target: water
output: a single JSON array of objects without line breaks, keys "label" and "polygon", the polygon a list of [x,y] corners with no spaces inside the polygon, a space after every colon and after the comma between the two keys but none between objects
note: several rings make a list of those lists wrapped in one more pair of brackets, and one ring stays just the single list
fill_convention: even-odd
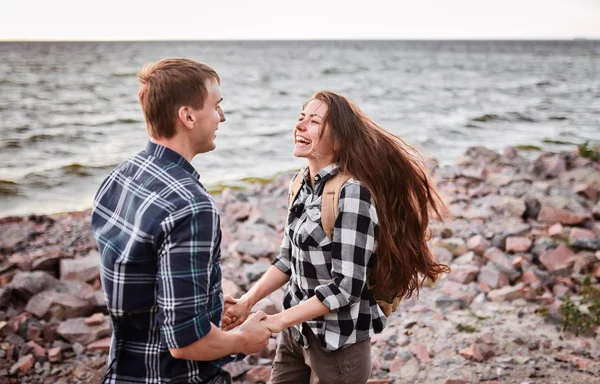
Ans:
[{"label": "water", "polygon": [[144,148],[147,138],[142,113],[137,100],[137,71],[146,63],[170,56],[182,56],[205,62],[217,70],[222,80],[223,105],[228,120],[219,127],[216,151],[195,158],[193,162],[206,186],[240,185],[245,177],[267,177],[302,166],[305,161],[292,157],[292,130],[303,104],[316,89],[331,89],[352,98],[379,124],[444,163],[450,163],[469,146],[480,145],[499,150],[512,145],[530,144],[549,150],[568,150],[587,140],[600,140],[600,41],[453,41],[357,41],[281,42],[52,42],[0,43],[0,215],[56,212],[89,208],[99,183],[115,165]]}]

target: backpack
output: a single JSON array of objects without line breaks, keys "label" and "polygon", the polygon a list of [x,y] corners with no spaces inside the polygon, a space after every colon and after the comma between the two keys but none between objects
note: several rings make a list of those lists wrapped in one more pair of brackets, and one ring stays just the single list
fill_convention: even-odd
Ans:
[{"label": "backpack", "polygon": [[[339,195],[342,187],[346,181],[353,176],[347,174],[339,173],[326,181],[322,195],[321,210],[321,225],[327,237],[331,239],[333,234],[335,222],[339,213],[338,209]],[[393,298],[389,303],[387,298],[379,297],[374,295],[377,303],[384,313],[387,318],[391,313],[396,311],[401,301],[402,297],[398,295]],[[291,185],[289,197],[289,207],[291,207],[300,191],[304,183],[304,179],[305,169],[301,169],[296,178]],[[367,285],[370,287],[367,280]]]}]

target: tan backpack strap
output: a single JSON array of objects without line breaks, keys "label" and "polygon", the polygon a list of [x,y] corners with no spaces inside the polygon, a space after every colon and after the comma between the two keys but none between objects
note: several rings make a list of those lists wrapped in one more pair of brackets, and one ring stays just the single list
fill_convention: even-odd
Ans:
[{"label": "tan backpack strap", "polygon": [[331,239],[333,233],[335,222],[338,216],[338,206],[340,191],[346,181],[352,177],[348,174],[338,173],[336,176],[326,181],[322,195],[321,210],[321,223],[326,236]]},{"label": "tan backpack strap", "polygon": [[301,189],[304,182],[304,178],[305,170],[304,168],[300,170],[292,184],[290,188],[289,199],[288,207],[291,207],[298,195]]}]

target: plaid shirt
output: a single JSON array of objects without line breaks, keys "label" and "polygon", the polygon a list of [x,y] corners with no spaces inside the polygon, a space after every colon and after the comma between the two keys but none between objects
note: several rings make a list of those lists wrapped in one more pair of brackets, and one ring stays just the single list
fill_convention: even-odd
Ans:
[{"label": "plaid shirt", "polygon": [[[387,320],[367,286],[367,278],[370,268],[369,262],[377,245],[378,218],[372,197],[367,188],[354,179],[349,179],[341,188],[338,208],[339,212],[331,240],[326,236],[321,225],[321,197],[326,181],[337,174],[337,166],[332,164],[319,172],[314,178],[314,190],[307,175],[297,198],[290,208],[280,253],[272,264],[290,276],[284,299],[284,308],[290,308],[316,295],[321,302],[331,310],[328,314],[303,323],[311,329],[326,350],[333,351],[366,339],[383,330]],[[290,328],[293,337],[303,346],[307,347],[306,337],[302,333],[302,324]]]},{"label": "plaid shirt", "polygon": [[221,284],[220,251],[221,231],[216,205],[199,181],[199,176],[191,164],[173,150],[150,142],[145,150],[121,164],[109,174],[96,193],[92,213],[92,229],[101,254],[101,276],[108,309],[113,325],[113,333],[108,372],[105,377],[106,383],[192,383],[219,382],[214,376],[219,374],[223,365],[231,359],[225,358],[214,361],[190,361],[173,358],[168,349],[184,347],[204,337],[211,329],[211,324],[220,325],[223,303]]}]

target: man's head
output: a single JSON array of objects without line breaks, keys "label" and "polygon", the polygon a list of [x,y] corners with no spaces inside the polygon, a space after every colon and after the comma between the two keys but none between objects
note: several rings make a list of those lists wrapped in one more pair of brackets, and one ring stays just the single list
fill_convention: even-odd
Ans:
[{"label": "man's head", "polygon": [[186,58],[168,58],[145,66],[138,74],[138,79],[142,85],[138,93],[139,98],[144,114],[149,134],[154,139],[170,139],[179,134],[185,135],[195,153],[200,153],[212,150],[215,146],[214,142],[215,134],[219,123],[226,120],[219,104],[222,99],[220,88],[220,79],[217,73],[207,65]]}]

